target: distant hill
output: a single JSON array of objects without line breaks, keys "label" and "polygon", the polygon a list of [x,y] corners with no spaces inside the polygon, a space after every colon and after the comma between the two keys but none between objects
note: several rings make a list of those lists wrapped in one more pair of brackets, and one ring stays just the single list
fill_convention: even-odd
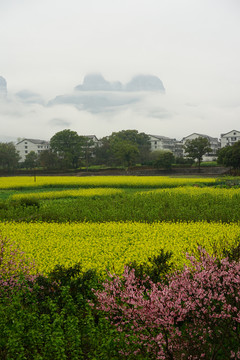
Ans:
[{"label": "distant hill", "polygon": [[107,81],[101,74],[97,73],[93,73],[85,76],[82,84],[75,87],[75,90],[80,91],[137,91],[135,92],[142,91],[156,91],[165,92],[165,89],[161,80],[157,76],[151,75],[145,75],[141,74],[133,77],[131,81],[124,85],[120,81],[112,82]]},{"label": "distant hill", "polygon": [[139,75],[134,77],[131,81],[126,84],[125,89],[127,91],[158,91],[165,92],[165,89],[162,82],[157,76],[149,75]]},{"label": "distant hill", "polygon": [[5,77],[4,79],[1,75],[0,78],[0,96],[3,97],[7,96],[7,83],[5,79]]}]

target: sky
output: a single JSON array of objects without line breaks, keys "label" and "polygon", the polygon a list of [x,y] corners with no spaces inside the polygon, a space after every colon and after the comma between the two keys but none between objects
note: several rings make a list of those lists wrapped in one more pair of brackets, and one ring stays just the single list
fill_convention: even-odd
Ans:
[{"label": "sky", "polygon": [[[235,130],[240,130],[240,0],[22,0],[0,0],[0,74],[7,82],[7,96],[0,99],[0,141],[8,141],[23,138],[31,138],[49,140],[56,132],[66,129],[77,131],[79,135],[95,135],[99,138],[109,135],[113,132],[129,129],[133,129],[153,135],[162,135],[180,140],[194,132],[220,138],[220,134]],[[106,81],[127,84],[138,74],[153,75],[161,80],[166,93],[155,91],[118,92],[114,91],[77,91],[75,87],[84,83],[85,76],[92,73],[101,74]]]}]

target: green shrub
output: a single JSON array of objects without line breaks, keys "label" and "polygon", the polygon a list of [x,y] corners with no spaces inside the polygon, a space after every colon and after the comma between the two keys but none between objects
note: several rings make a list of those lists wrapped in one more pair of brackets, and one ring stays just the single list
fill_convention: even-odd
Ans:
[{"label": "green shrub", "polygon": [[151,281],[155,283],[166,280],[166,276],[172,269],[172,267],[170,261],[172,254],[171,252],[166,252],[162,249],[161,248],[160,254],[152,257],[148,258],[148,262],[142,263],[144,264],[139,264],[135,261],[127,265],[130,270],[133,269],[135,270],[135,275],[138,279],[143,280],[147,278],[145,277],[149,277]]}]

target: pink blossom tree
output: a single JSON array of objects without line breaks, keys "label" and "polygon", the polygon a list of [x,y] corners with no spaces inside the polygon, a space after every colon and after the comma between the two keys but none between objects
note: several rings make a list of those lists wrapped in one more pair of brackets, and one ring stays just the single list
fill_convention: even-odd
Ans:
[{"label": "pink blossom tree", "polygon": [[[240,263],[234,261],[230,262],[227,257],[221,260],[209,256],[205,251],[200,250],[200,260],[188,255],[191,265],[186,267],[182,270],[168,276],[168,283],[153,283],[149,278],[145,280],[139,280],[135,275],[134,269],[130,270],[126,267],[122,277],[111,275],[109,279],[104,282],[104,290],[95,292],[98,300],[98,309],[104,312],[119,332],[119,340],[120,352],[128,359],[137,355],[141,358],[156,359],[189,359],[193,360],[202,359],[240,359]],[[145,281],[150,282],[150,289],[145,287]],[[120,341],[124,334],[124,342]]]},{"label": "pink blossom tree", "polygon": [[37,278],[35,264],[27,259],[22,251],[20,251],[16,243],[12,242],[8,239],[0,236],[0,295],[4,293],[9,293],[20,288],[20,287],[24,286],[29,282],[33,282]]}]

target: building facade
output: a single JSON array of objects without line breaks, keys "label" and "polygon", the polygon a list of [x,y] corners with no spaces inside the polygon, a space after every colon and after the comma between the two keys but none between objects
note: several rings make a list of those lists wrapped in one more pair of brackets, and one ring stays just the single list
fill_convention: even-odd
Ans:
[{"label": "building facade", "polygon": [[[185,145],[188,140],[190,140],[190,141],[200,137],[206,138],[209,140],[211,151],[203,156],[203,161],[212,161],[216,160],[217,156],[217,152],[220,147],[220,140],[219,142],[218,138],[214,138],[204,134],[193,133],[193,134],[188,135],[188,136],[183,138],[182,141],[183,146]],[[183,152],[183,156],[186,156],[184,152],[184,149]]]},{"label": "building facade", "polygon": [[225,147],[226,146],[231,146],[235,144],[236,142],[240,140],[240,131],[234,130],[231,131],[225,134],[221,134],[221,140],[220,138],[221,144],[221,148]]},{"label": "building facade", "polygon": [[169,138],[164,136],[154,135],[148,135],[150,140],[151,146],[151,151],[156,151],[161,150],[170,151],[174,153],[175,149],[175,147],[176,139]]},{"label": "building facade", "polygon": [[40,154],[42,151],[50,149],[50,144],[48,141],[36,139],[27,139],[25,138],[17,143],[15,146],[16,149],[21,157],[20,162],[24,162],[26,158],[26,155],[33,151],[37,154]]}]

